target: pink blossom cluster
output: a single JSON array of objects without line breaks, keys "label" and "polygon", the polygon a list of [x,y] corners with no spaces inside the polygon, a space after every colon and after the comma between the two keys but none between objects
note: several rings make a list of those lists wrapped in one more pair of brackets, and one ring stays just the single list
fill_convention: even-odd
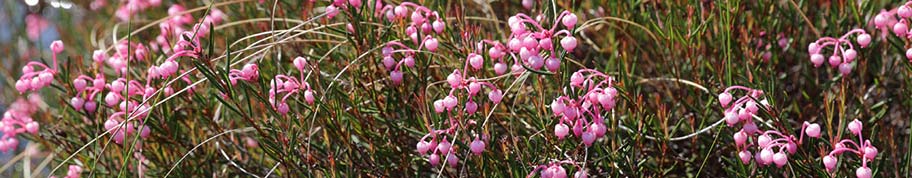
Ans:
[{"label": "pink blossom cluster", "polygon": [[[98,108],[97,97],[104,96],[101,100],[108,108],[112,108],[114,112],[108,117],[104,124],[105,129],[112,133],[113,140],[121,145],[125,139],[138,133],[141,138],[147,138],[150,133],[149,127],[145,125],[144,119],[148,116],[151,106],[147,101],[152,98],[160,88],[166,97],[174,94],[174,90],[169,86],[156,87],[158,79],[166,79],[176,76],[176,72],[182,72],[178,59],[184,57],[197,58],[201,56],[202,49],[199,38],[209,32],[208,26],[223,22],[225,15],[220,11],[214,9],[204,17],[201,23],[196,24],[192,31],[183,30],[182,26],[191,23],[194,19],[188,14],[178,15],[186,10],[180,5],[172,5],[168,14],[174,16],[161,24],[161,33],[158,37],[158,42],[150,42],[151,50],[141,43],[124,41],[119,41],[114,47],[114,53],[110,55],[104,50],[97,50],[93,53],[92,58],[96,69],[103,70],[105,65],[114,71],[116,79],[108,81],[102,72],[97,70],[94,78],[84,75],[78,75],[71,83],[77,94],[70,99],[70,104],[76,111],[83,111],[89,114],[94,114]],[[145,79],[127,79],[128,67],[133,67],[150,58],[152,51],[160,51],[169,56],[161,64],[148,66],[145,75]],[[241,69],[232,69],[229,75],[232,81],[241,80],[248,81],[257,80],[258,70],[255,65],[248,65]],[[188,74],[178,78],[188,84],[193,83]],[[190,87],[188,91],[192,93],[195,87]]]},{"label": "pink blossom cluster", "polygon": [[556,161],[546,164],[536,166],[526,177],[529,178],[533,177],[537,171],[539,173],[540,177],[545,178],[567,178],[568,174],[566,170],[562,165],[567,164],[574,166],[578,171],[573,174],[573,178],[587,178],[588,174],[585,168],[580,166],[575,162],[567,160],[562,161]]},{"label": "pink blossom cluster", "polygon": [[[766,37],[771,35],[765,31],[761,31],[758,37],[754,38],[751,43],[755,44],[754,49],[761,52],[760,56],[763,62],[769,62],[772,57],[772,51],[771,51],[773,44],[772,42],[767,42]],[[789,47],[790,43],[790,39],[784,33],[780,33],[776,35],[776,39],[777,37],[776,43],[780,49],[785,50]]]},{"label": "pink blossom cluster", "polygon": [[24,93],[27,91],[35,91],[50,85],[54,80],[54,75],[58,74],[57,63],[57,55],[63,51],[65,47],[61,41],[58,40],[51,43],[50,48],[52,52],[53,65],[50,67],[42,63],[32,61],[23,66],[22,71],[23,75],[15,82],[15,87],[20,93]]},{"label": "pink blossom cluster", "polygon": [[0,121],[0,132],[2,132],[2,137],[0,137],[0,152],[6,152],[14,149],[18,146],[19,142],[16,137],[21,133],[37,134],[40,125],[30,117],[38,110],[37,104],[41,103],[40,96],[34,94],[29,97],[28,100],[19,98],[13,103],[10,106],[3,115]]},{"label": "pink blossom cluster", "polygon": [[[438,166],[444,158],[448,166],[455,168],[458,166],[459,159],[457,155],[456,155],[458,151],[454,144],[449,142],[446,136],[455,134],[455,127],[443,130],[435,130],[421,138],[416,147],[417,151],[422,155],[428,155],[428,161],[433,166]],[[481,155],[486,148],[486,140],[488,139],[486,135],[476,135],[472,142],[469,145],[471,152],[476,155]]]},{"label": "pink blossom cluster", "polygon": [[[124,22],[129,21],[131,17],[135,15],[153,7],[157,7],[161,5],[162,1],[160,0],[120,0],[122,5],[116,10],[115,15],[119,20]],[[90,4],[90,8],[97,9],[105,6],[108,4],[103,0],[96,0]]]},{"label": "pink blossom cluster", "polygon": [[[389,5],[384,6],[376,13],[385,13],[387,20],[391,22],[399,20],[410,20],[409,25],[405,30],[406,34],[411,38],[413,43],[418,46],[416,49],[397,41],[389,41],[382,49],[383,58],[381,62],[385,68],[390,71],[390,77],[392,84],[397,85],[403,80],[402,65],[409,67],[414,67],[416,54],[423,49],[434,52],[439,48],[439,42],[436,37],[432,36],[434,34],[442,34],[445,29],[446,25],[442,18],[437,11],[433,11],[424,6],[409,2],[404,2],[397,6]],[[382,4],[379,0],[377,5],[379,8]],[[396,53],[403,53],[400,55],[396,55]],[[396,60],[397,57],[403,60]],[[404,18],[407,16],[411,18]]]},{"label": "pink blossom cluster", "polygon": [[[363,3],[362,0],[332,0],[332,4],[328,6],[325,7],[325,11],[327,14],[326,18],[331,19],[333,18],[341,12],[341,9],[348,9],[349,5],[354,8],[359,9],[360,9]],[[310,0],[310,2],[314,2],[316,0]],[[380,3],[378,0],[378,4]]]},{"label": "pink blossom cluster", "polygon": [[[106,88],[105,79],[104,75],[97,74],[95,78],[90,77],[85,75],[80,75],[72,81],[72,85],[76,92],[76,96],[75,96],[70,99],[70,103],[73,108],[78,111],[84,111],[90,114],[94,113],[98,107],[95,97],[99,95]],[[113,94],[109,94],[113,99]]]},{"label": "pink blossom cluster", "polygon": [[[446,155],[447,162],[453,167],[457,166],[458,159],[454,153],[455,149],[450,147],[450,143],[446,140],[446,136],[442,136],[442,142],[437,143],[438,135],[444,134],[453,135],[459,123],[453,116],[454,113],[466,115],[472,115],[478,111],[479,105],[475,102],[477,96],[481,93],[483,88],[487,88],[490,90],[487,95],[488,99],[495,104],[499,103],[503,97],[503,92],[493,84],[485,81],[478,80],[474,77],[466,78],[468,74],[460,72],[460,70],[456,70],[447,77],[447,81],[451,89],[448,96],[433,102],[434,110],[437,114],[446,112],[448,115],[450,128],[443,130],[434,130],[424,136],[417,144],[417,149],[419,153],[424,154],[428,151],[432,152],[429,156],[430,163],[435,166],[439,163],[440,154]],[[470,146],[470,151],[477,155],[481,155],[485,149],[486,139],[476,135]],[[455,109],[460,105],[457,91],[465,91],[467,95],[467,100],[464,104],[463,113]],[[468,70],[469,61],[467,60],[464,70]],[[470,121],[468,125],[474,125],[475,121]],[[430,137],[431,141],[425,141]]]},{"label": "pink blossom cluster", "polygon": [[[159,24],[160,33],[150,45],[153,50],[160,50],[165,53],[170,54],[172,51],[176,53],[191,47],[195,44],[199,44],[198,41],[190,40],[188,39],[208,36],[213,25],[217,25],[223,23],[227,17],[223,12],[217,9],[213,8],[187,31],[186,26],[189,25],[195,21],[193,17],[189,14],[183,14],[186,10],[183,6],[176,4],[168,8],[168,13],[171,18]],[[179,44],[179,42],[170,40],[168,39],[179,38],[184,41],[190,41],[193,43],[185,44]]]},{"label": "pink blossom cluster", "polygon": [[[898,37],[904,39],[908,39],[912,38],[912,30],[910,30],[910,18],[912,18],[912,1],[909,1],[895,9],[887,11],[888,10],[882,10],[873,20],[874,27],[884,32],[884,37],[885,37],[889,30]],[[912,62],[912,48],[910,48],[905,51],[905,55],[910,62]]]},{"label": "pink blossom cluster", "polygon": [[43,31],[48,29],[50,22],[40,15],[36,14],[30,14],[25,17],[26,33],[28,38],[33,41],[37,41]]},{"label": "pink blossom cluster", "polygon": [[[309,104],[313,104],[315,100],[314,92],[310,85],[306,80],[305,76],[306,68],[310,65],[307,58],[303,57],[298,57],[293,60],[294,67],[299,71],[299,77],[280,74],[275,76],[275,78],[269,83],[271,87],[269,91],[269,99],[270,104],[275,110],[284,115],[290,111],[289,105],[287,103],[287,99],[292,96],[299,93],[303,93],[305,101]],[[251,76],[256,74],[249,73],[246,75]],[[281,96],[281,99],[276,97]],[[241,70],[242,74],[243,70]],[[280,95],[284,94],[284,96]]]},{"label": "pink blossom cluster", "polygon": [[[578,89],[586,92],[574,98],[570,95],[561,96],[552,101],[550,107],[554,115],[559,117],[558,123],[554,127],[554,134],[560,139],[567,137],[572,129],[574,136],[580,138],[585,146],[589,147],[599,138],[603,138],[607,130],[604,120],[603,115],[615,107],[618,96],[618,92],[614,85],[614,79],[607,75],[596,70],[588,69],[582,69],[571,74],[570,83],[574,92]],[[572,125],[571,129],[568,124]]]},{"label": "pink blossom cluster", "polygon": [[[855,47],[849,37],[854,34],[858,34],[855,41],[863,48],[870,44],[871,40],[871,36],[862,29],[855,29],[848,32],[839,38],[827,37],[823,37],[808,45],[808,51],[811,61],[815,67],[820,67],[826,60],[831,67],[836,68],[844,75],[848,75],[854,67],[853,63],[858,54],[854,47]],[[834,48],[831,56],[827,60],[822,53],[827,46],[833,46]]]},{"label": "pink blossom cluster", "polygon": [[[110,115],[104,124],[105,129],[109,132],[113,133],[113,138],[115,143],[122,144],[125,138],[130,138],[139,129],[140,138],[147,138],[150,133],[150,129],[145,124],[144,119],[148,116],[151,106],[147,103],[141,105],[130,96],[139,95],[143,96],[143,99],[148,99],[156,91],[152,86],[143,87],[137,80],[131,80],[127,81],[123,78],[119,78],[107,86],[110,92],[105,96],[105,101],[109,108],[117,108],[116,112]],[[125,97],[120,94],[125,91],[128,95]]]},{"label": "pink blossom cluster", "polygon": [[[77,165],[72,165],[68,166],[68,168],[67,175],[62,178],[78,178],[82,177],[79,175],[83,172],[83,168],[81,166]],[[49,176],[52,178],[57,178],[57,176]]]},{"label": "pink blossom cluster", "polygon": [[[398,20],[409,20],[409,26],[405,29],[408,36],[417,44],[420,39],[425,39],[420,35],[429,35],[435,32],[439,34],[443,32],[446,26],[445,19],[436,11],[431,10],[424,6],[409,2],[403,2],[398,5],[384,5],[377,13],[383,13],[388,21],[393,22]],[[436,45],[429,45],[428,48],[432,51],[436,50]],[[430,41],[436,43],[436,38]],[[378,2],[378,7],[383,4]],[[422,34],[418,35],[419,29]],[[422,43],[430,43],[426,41]]]},{"label": "pink blossom cluster", "polygon": [[[500,75],[506,72],[506,66],[504,63],[503,57],[509,54],[515,59],[511,69],[512,73],[518,73],[525,70],[523,65],[530,67],[532,69],[539,70],[543,67],[552,72],[556,72],[560,66],[561,60],[558,56],[559,54],[553,43],[555,38],[563,35],[559,42],[562,49],[568,52],[572,52],[577,47],[578,43],[576,39],[569,30],[575,28],[578,18],[576,15],[568,11],[563,11],[554,21],[551,27],[547,29],[543,27],[544,16],[540,15],[535,18],[532,18],[525,14],[520,13],[508,18],[508,23],[511,33],[505,45],[500,42],[488,41],[483,41],[492,46],[488,51],[489,57],[496,61],[494,67],[496,73]],[[557,30],[561,23],[565,29]]]},{"label": "pink blossom cluster", "polygon": [[852,134],[857,136],[858,142],[853,141],[852,139],[844,139],[834,144],[834,148],[828,155],[823,157],[822,161],[827,171],[832,172],[835,170],[838,161],[837,157],[843,153],[853,153],[862,158],[862,162],[861,167],[857,168],[855,172],[858,178],[868,178],[872,177],[872,170],[868,167],[867,163],[874,160],[877,156],[878,150],[871,142],[870,140],[865,140],[862,134],[863,126],[862,122],[856,119],[848,124],[847,128]]},{"label": "pink blossom cluster", "polygon": [[[740,150],[738,154],[743,164],[750,164],[752,158],[760,165],[763,166],[775,164],[777,167],[781,167],[788,163],[788,158],[789,154],[794,154],[797,150],[799,145],[803,143],[803,139],[805,135],[815,138],[820,138],[820,125],[807,122],[803,123],[800,134],[797,138],[793,135],[775,130],[760,130],[754,122],[754,118],[758,113],[760,109],[770,107],[765,99],[761,100],[759,103],[755,100],[762,99],[763,91],[740,86],[732,86],[719,94],[718,98],[721,105],[725,110],[725,115],[724,119],[729,126],[733,127],[738,124],[741,124],[741,129],[733,135],[736,147]],[[733,90],[744,90],[747,94],[734,101],[732,96]],[[756,146],[755,155],[750,150],[751,146]]]},{"label": "pink blossom cluster", "polygon": [[[446,112],[449,119],[449,128],[442,130],[434,130],[424,136],[417,144],[417,149],[422,155],[430,151],[429,160],[431,165],[435,166],[439,163],[440,155],[446,155],[446,160],[450,166],[455,167],[458,162],[458,158],[455,154],[455,150],[447,140],[447,136],[442,136],[438,137],[438,135],[454,135],[457,127],[460,123],[454,118],[453,113],[460,114],[467,116],[472,115],[478,111],[479,105],[475,102],[475,98],[485,87],[490,89],[487,95],[488,99],[494,104],[501,102],[504,93],[493,84],[488,82],[478,80],[473,77],[466,79],[466,74],[456,70],[447,77],[447,81],[451,88],[449,95],[442,99],[436,100],[433,104],[436,113],[442,113]],[[487,137],[476,135],[470,145],[470,151],[477,155],[481,155],[485,149]],[[456,110],[457,106],[460,105],[457,91],[465,91],[467,95],[467,102],[464,103],[463,112]],[[474,121],[470,120],[468,125],[475,125]],[[468,70],[468,64],[467,63],[464,70]],[[430,137],[431,141],[425,141]],[[442,141],[438,143],[440,137]]]}]

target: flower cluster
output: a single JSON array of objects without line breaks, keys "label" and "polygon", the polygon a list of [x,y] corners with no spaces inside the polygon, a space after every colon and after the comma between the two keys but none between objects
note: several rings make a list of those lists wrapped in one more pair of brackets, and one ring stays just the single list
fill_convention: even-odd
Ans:
[{"label": "flower cluster", "polygon": [[581,167],[580,165],[575,162],[567,160],[562,161],[556,161],[546,164],[536,166],[526,177],[532,177],[537,172],[539,172],[540,177],[545,178],[566,178],[568,174],[566,170],[562,165],[567,164],[574,166],[578,171],[573,174],[573,178],[587,178],[588,174],[585,168]]},{"label": "flower cluster", "polygon": [[[909,1],[895,9],[887,11],[888,10],[884,10],[873,18],[873,23],[875,28],[879,29],[883,32],[885,37],[889,30],[898,37],[904,39],[908,39],[912,38],[912,30],[910,30],[909,19],[912,18],[912,1]],[[905,51],[905,55],[910,62],[912,62],[912,48],[910,48]]]},{"label": "flower cluster", "polygon": [[[62,178],[78,178],[82,177],[79,175],[83,172],[83,168],[81,166],[77,165],[70,165],[68,168],[67,175]],[[49,176],[52,178],[56,178],[56,176]]]},{"label": "flower cluster", "polygon": [[856,119],[848,124],[847,128],[852,134],[857,136],[858,142],[856,142],[851,139],[844,139],[834,144],[834,148],[828,155],[823,157],[822,161],[827,171],[831,172],[835,170],[838,161],[837,157],[843,153],[848,152],[853,153],[862,158],[862,162],[861,167],[857,168],[855,172],[858,178],[868,178],[872,177],[872,170],[868,167],[867,163],[874,160],[878,153],[878,149],[872,145],[871,140],[865,140],[862,134],[863,126],[862,122]]},{"label": "flower cluster", "polygon": [[[115,15],[119,20],[124,22],[129,21],[132,16],[142,12],[152,7],[157,7],[161,5],[162,1],[160,0],[127,0],[116,10]],[[90,4],[92,9],[97,9],[103,7],[108,4],[102,0],[96,0]]]},{"label": "flower cluster", "polygon": [[[306,82],[305,73],[305,68],[309,65],[306,58],[302,57],[298,57],[293,60],[294,67],[299,71],[299,77],[284,75],[280,74],[275,76],[275,78],[269,83],[271,86],[268,99],[272,107],[281,114],[285,114],[290,111],[289,105],[287,103],[287,99],[293,95],[299,93],[303,93],[305,101],[309,104],[313,104],[315,99],[313,90],[308,82]],[[249,77],[250,76],[256,75],[251,72],[247,72]],[[284,94],[281,99],[275,98],[279,95]],[[244,70],[248,70],[246,65]],[[243,70],[240,71],[244,74]],[[254,69],[248,69],[252,71]]]},{"label": "flower cluster", "polygon": [[[452,148],[446,136],[441,136],[442,140],[438,145],[438,135],[454,135],[459,122],[452,117],[453,113],[460,113],[466,115],[472,115],[477,112],[479,106],[474,100],[481,91],[484,86],[490,89],[487,96],[490,101],[495,104],[500,103],[503,97],[503,92],[493,84],[485,81],[478,80],[473,77],[466,79],[466,74],[456,70],[447,77],[447,81],[451,88],[449,95],[442,99],[436,100],[433,104],[436,113],[448,113],[449,123],[450,127],[443,130],[434,130],[427,134],[417,143],[417,151],[423,155],[428,151],[432,152],[429,156],[430,163],[435,166],[439,163],[440,155],[447,155],[446,160],[450,166],[454,167],[458,164],[458,159],[455,154],[455,148]],[[485,148],[487,138],[483,138],[477,134],[470,145],[470,151],[477,155],[481,155]],[[456,92],[461,90],[465,90],[468,96],[467,102],[464,105],[464,112],[455,112],[456,106],[460,105]],[[470,120],[468,125],[473,125],[476,123]],[[431,141],[425,141],[430,137]],[[465,64],[467,69],[469,64]]]},{"label": "flower cluster", "polygon": [[[854,67],[852,63],[856,58],[858,54],[854,47],[855,47],[849,38],[852,34],[858,34],[855,41],[863,48],[870,44],[871,40],[871,36],[862,29],[855,29],[848,32],[839,38],[827,37],[823,37],[808,45],[808,51],[811,61],[815,67],[819,67],[824,63],[825,59],[831,67],[836,68],[844,75],[848,75]],[[828,46],[834,46],[832,55],[827,60],[822,53],[821,55],[823,49]]]},{"label": "flower cluster", "polygon": [[15,149],[18,145],[17,135],[21,133],[27,132],[31,134],[36,134],[39,128],[39,123],[35,121],[30,116],[38,110],[37,104],[42,102],[39,96],[33,93],[28,100],[20,98],[10,105],[8,109],[3,115],[0,121],[0,133],[2,133],[2,137],[0,137],[0,152],[6,152]]},{"label": "flower cluster", "polygon": [[[577,46],[577,40],[569,30],[575,28],[578,18],[576,15],[568,11],[563,11],[555,20],[552,26],[547,29],[543,27],[542,22],[545,18],[540,15],[534,19],[522,13],[507,18],[511,33],[505,45],[500,42],[488,41],[483,41],[493,46],[488,50],[488,54],[493,60],[497,60],[494,66],[495,72],[500,75],[506,72],[506,66],[502,58],[509,53],[515,60],[511,68],[512,73],[518,73],[524,70],[523,65],[527,66],[538,71],[543,67],[552,72],[556,72],[560,66],[561,60],[558,56],[558,52],[553,43],[554,38],[564,35],[559,41],[561,48],[568,52],[572,52]],[[561,23],[566,29],[556,30]],[[532,29],[528,28],[530,24]]]},{"label": "flower cluster", "polygon": [[[151,106],[147,103],[140,105],[140,103],[131,99],[131,96],[140,95],[145,99],[149,98],[156,90],[151,87],[143,87],[140,83],[135,80],[126,81],[125,79],[121,78],[113,81],[107,87],[111,91],[105,96],[105,101],[109,108],[117,108],[116,112],[110,115],[104,124],[105,129],[113,134],[114,143],[122,144],[125,138],[129,138],[139,129],[140,138],[147,138],[150,133],[150,129],[145,124],[144,119],[148,116]],[[126,98],[120,94],[125,90],[127,94]]]},{"label": "flower cluster", "polygon": [[192,41],[192,43],[182,43],[174,41],[169,41],[169,39],[176,38],[181,38],[178,40],[189,41],[187,39],[199,37],[206,37],[213,25],[217,25],[222,23],[225,21],[226,15],[218,9],[212,8],[209,13],[202,17],[199,22],[194,24],[190,30],[185,29],[185,26],[189,25],[195,21],[190,14],[183,14],[186,10],[182,5],[174,4],[168,10],[168,14],[173,17],[159,24],[160,33],[155,39],[155,40],[149,43],[151,48],[167,53],[173,52],[178,53],[188,47],[199,47],[194,45],[199,44],[198,41]]},{"label": "flower cluster", "polygon": [[35,91],[50,85],[54,80],[54,75],[58,74],[57,63],[57,55],[63,51],[65,47],[61,41],[58,40],[51,43],[50,48],[52,52],[53,65],[50,67],[42,63],[31,61],[21,68],[23,75],[15,82],[15,87],[20,93],[24,93],[27,91]]},{"label": "flower cluster", "polygon": [[[614,80],[609,76],[599,71],[588,69],[581,69],[571,75],[570,83],[574,90],[579,89],[586,92],[574,99],[569,95],[561,96],[555,99],[550,105],[551,110],[555,116],[559,116],[558,124],[554,126],[554,133],[560,140],[568,136],[571,129],[568,123],[573,125],[572,129],[574,136],[579,137],[587,147],[592,145],[596,139],[603,137],[607,130],[602,114],[612,110],[616,105],[616,101],[618,96],[618,92],[614,85]],[[602,80],[595,80],[598,78],[602,78]]]},{"label": "flower cluster", "polygon": [[[455,127],[444,130],[435,130],[421,138],[416,147],[417,151],[422,155],[428,155],[428,161],[433,166],[437,166],[441,163],[441,159],[445,159],[447,165],[454,168],[458,166],[459,159],[457,155],[456,155],[458,151],[454,144],[449,142],[446,135],[451,135],[455,133]],[[472,153],[476,155],[481,155],[486,148],[487,135],[476,135],[474,139],[469,146]],[[446,157],[441,158],[441,154]]]},{"label": "flower cluster", "polygon": [[238,69],[231,69],[229,72],[229,79],[232,84],[233,85],[237,85],[237,81],[240,80],[249,82],[253,82],[257,80],[259,76],[259,70],[257,65],[255,64],[246,64],[240,70]]},{"label": "flower cluster", "polygon": [[[740,86],[732,86],[719,94],[718,98],[721,105],[725,109],[724,120],[728,125],[733,127],[738,124],[741,124],[741,129],[732,136],[739,151],[738,155],[743,164],[749,164],[752,158],[760,165],[764,166],[774,164],[778,167],[784,166],[788,161],[788,154],[794,154],[797,150],[799,145],[803,143],[803,139],[805,135],[815,138],[820,138],[820,125],[807,122],[803,123],[800,134],[797,138],[793,135],[775,130],[760,130],[754,122],[754,118],[760,109],[770,107],[765,99],[758,102],[754,101],[762,98],[763,91]],[[747,92],[747,95],[741,97],[732,103],[733,98],[732,94],[733,90],[743,90]],[[748,149],[756,144],[755,155]],[[752,142],[748,143],[749,138]]]},{"label": "flower cluster", "polygon": [[[325,11],[327,14],[326,18],[331,19],[333,18],[340,13],[340,8],[345,9],[349,8],[348,4],[357,9],[360,9],[363,3],[362,0],[332,0],[332,4],[328,6],[325,7]],[[311,0],[311,3],[315,1]]]},{"label": "flower cluster", "polygon": [[[94,79],[85,75],[81,75],[72,81],[72,85],[76,92],[76,96],[70,99],[70,103],[73,108],[78,111],[84,111],[90,114],[94,113],[98,106],[95,97],[99,95],[106,88],[104,75],[98,74]],[[109,93],[111,100],[114,100],[116,96],[114,93]],[[113,105],[116,101],[110,101],[113,103],[108,105]],[[89,82],[91,82],[91,86],[89,86]]]},{"label": "flower cluster", "polygon": [[[424,6],[408,2],[404,2],[397,6],[387,5],[378,11],[378,13],[385,13],[387,20],[391,22],[399,20],[405,20],[405,18],[410,12],[409,25],[405,30],[406,33],[418,47],[414,49],[398,41],[389,41],[382,49],[383,60],[381,61],[385,68],[390,71],[390,79],[394,85],[398,85],[403,80],[402,65],[404,64],[408,67],[414,67],[416,53],[425,48],[429,51],[434,52],[439,48],[439,40],[432,34],[442,34],[445,29],[446,25],[442,18],[437,11],[433,11]],[[395,53],[402,53],[399,57],[403,60],[397,60]]]},{"label": "flower cluster", "polygon": [[[763,62],[769,62],[771,59],[773,54],[772,51],[773,44],[772,40],[768,40],[767,37],[772,36],[765,31],[761,31],[758,36],[752,39],[751,43],[755,44],[754,45],[754,50],[760,53],[759,55]],[[780,50],[784,51],[789,48],[791,39],[787,37],[785,33],[780,33],[776,35],[775,45],[776,43]],[[751,51],[752,55],[756,55],[754,51]]]}]

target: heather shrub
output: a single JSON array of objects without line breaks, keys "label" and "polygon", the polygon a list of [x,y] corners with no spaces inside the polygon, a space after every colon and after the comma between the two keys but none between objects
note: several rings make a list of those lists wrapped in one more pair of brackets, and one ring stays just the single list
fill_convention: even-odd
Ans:
[{"label": "heather shrub", "polygon": [[816,177],[912,177],[912,139],[909,122],[912,90],[908,18],[912,17],[911,4],[874,1],[548,1],[526,0],[519,1],[243,0],[211,1],[120,0],[59,1],[29,0],[2,2],[0,20],[9,26],[0,28],[0,50],[5,54],[0,62],[0,134],[0,176],[5,177],[409,177]]}]

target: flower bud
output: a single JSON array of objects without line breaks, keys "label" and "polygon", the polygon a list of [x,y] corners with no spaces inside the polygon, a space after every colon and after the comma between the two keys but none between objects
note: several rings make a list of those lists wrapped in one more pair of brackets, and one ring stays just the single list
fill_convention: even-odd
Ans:
[{"label": "flower bud", "polygon": [[760,153],[760,157],[763,162],[763,164],[768,164],[773,162],[773,153],[771,149],[767,148],[765,149],[763,149]]},{"label": "flower bud", "polygon": [[561,61],[557,58],[553,56],[551,57],[549,57],[545,62],[545,67],[551,72],[556,72],[559,70]]},{"label": "flower bud", "polygon": [[569,126],[563,123],[557,123],[559,124],[555,125],[554,131],[556,136],[560,139],[562,139],[568,135],[569,133]]},{"label": "flower bud", "polygon": [[816,124],[812,124],[808,125],[805,131],[806,134],[811,137],[816,138],[820,137],[820,133],[821,129],[819,125],[815,123]]},{"label": "flower bud", "polygon": [[578,20],[578,18],[575,14],[571,13],[568,13],[568,14],[564,16],[561,22],[567,29],[573,29],[576,24]]},{"label": "flower bud", "polygon": [[897,10],[897,14],[902,18],[907,18],[912,17],[912,8],[909,7],[905,5],[901,5]]},{"label": "flower bud", "polygon": [[908,29],[909,31],[908,26],[905,22],[901,21],[895,24],[894,24],[892,29],[895,34],[900,37],[905,37],[905,34],[906,36]]},{"label": "flower bud", "polygon": [[72,97],[70,101],[71,106],[74,107],[75,110],[79,111],[83,109],[84,103],[85,102],[83,98],[77,97]]},{"label": "flower bud", "polygon": [[538,41],[538,47],[539,47],[545,50],[552,50],[553,48],[553,43],[551,39],[552,38],[544,38]]},{"label": "flower bud", "polygon": [[761,147],[765,147],[771,142],[771,138],[767,135],[761,135],[757,137],[758,146]]},{"label": "flower bud", "polygon": [[447,154],[450,149],[451,145],[448,140],[444,139],[443,140],[443,141],[438,144],[436,148],[437,148],[437,151],[441,154]]},{"label": "flower bud", "polygon": [[[506,64],[505,64],[501,62],[497,62],[499,63],[495,63],[494,68],[496,74],[499,75],[504,75],[502,74],[506,73],[507,68]],[[912,51],[911,49],[910,51]]]},{"label": "flower bud", "polygon": [[562,47],[566,50],[570,52],[572,52],[574,48],[575,49],[577,45],[577,39],[571,36],[569,36],[564,38],[560,41]]},{"label": "flower bud", "polygon": [[306,58],[298,56],[300,57],[296,57],[293,61],[294,66],[300,71],[304,71],[303,70],[307,64]]},{"label": "flower bud", "polygon": [[450,84],[451,88],[460,88],[462,84],[463,80],[463,78],[461,74],[458,70],[454,70],[454,72],[447,76],[447,82]]},{"label": "flower bud", "polygon": [[465,106],[465,110],[467,114],[473,114],[477,111],[478,107],[477,103],[473,102],[475,101],[469,100],[471,101],[466,102]]},{"label": "flower bud", "polygon": [[828,61],[830,65],[830,66],[835,68],[839,66],[839,65],[843,63],[843,62],[842,58],[836,55],[832,55],[834,56],[830,56]]},{"label": "flower bud", "polygon": [[563,102],[558,99],[555,99],[550,105],[550,107],[555,115],[559,115],[562,114],[566,107],[566,106]]},{"label": "flower bud", "polygon": [[721,105],[721,106],[726,107],[731,101],[733,97],[732,96],[732,95],[726,92],[724,93],[720,93],[718,96],[719,101]]},{"label": "flower bud", "polygon": [[315,98],[313,94],[313,90],[309,89],[304,92],[305,101],[310,105],[314,104]]},{"label": "flower bud", "polygon": [[877,29],[881,28],[885,26],[887,22],[887,17],[882,13],[877,15],[876,15],[874,19],[874,23]]},{"label": "flower bud", "polygon": [[582,134],[582,138],[583,142],[586,146],[587,147],[591,146],[596,139],[596,135],[590,130],[591,131],[587,131]]},{"label": "flower bud", "polygon": [[736,132],[733,136],[733,140],[734,139],[737,146],[743,146],[746,141],[748,137],[748,135],[743,131],[738,131],[740,132]]},{"label": "flower bud", "polygon": [[433,103],[435,110],[435,112],[440,113],[444,112],[445,111],[445,107],[443,101],[444,100],[438,100]]},{"label": "flower bud", "polygon": [[422,155],[423,155],[428,151],[429,147],[429,143],[425,141],[421,140],[423,141],[419,141],[416,146],[416,150]]},{"label": "flower bud", "polygon": [[872,160],[876,157],[878,153],[878,149],[876,147],[870,146],[868,143],[868,146],[864,147],[863,151],[865,159]]},{"label": "flower bud", "polygon": [[853,49],[847,49],[843,54],[844,59],[845,57],[846,63],[849,63],[853,61],[857,56],[857,51],[856,51]]},{"label": "flower bud", "polygon": [[482,141],[476,138],[470,145],[470,149],[473,153],[480,156],[485,149],[485,143]]},{"label": "flower bud", "polygon": [[529,58],[530,66],[533,69],[537,70],[541,69],[544,65],[544,61],[543,58],[537,55],[534,55]]},{"label": "flower bud", "polygon": [[432,166],[437,167],[435,166],[439,165],[440,159],[439,155],[436,153],[434,153],[429,156],[429,162],[431,165]]},{"label": "flower bud", "polygon": [[870,168],[866,167],[858,167],[860,168],[856,169],[856,174],[857,178],[871,178],[872,176],[872,171]]},{"label": "flower bud", "polygon": [[458,163],[459,159],[458,158],[455,154],[456,153],[451,152],[447,154],[447,158],[446,158],[448,165],[452,168],[456,168],[458,167]]},{"label": "flower bud", "polygon": [[739,122],[740,122],[740,120],[739,116],[736,112],[732,111],[728,111],[724,113],[724,118],[726,122],[729,126],[733,126]]},{"label": "flower bud", "polygon": [[395,70],[390,72],[390,80],[392,81],[393,85],[398,85],[402,82],[403,78],[403,74],[401,71]]},{"label": "flower bud", "polygon": [[473,53],[468,56],[468,58],[469,62],[473,69],[480,70],[483,66],[484,59],[483,58],[481,55],[478,55]]},{"label": "flower bud", "polygon": [[824,60],[825,57],[821,54],[812,54],[811,57],[811,61],[814,66],[815,67],[819,67],[823,64]]},{"label": "flower bud", "polygon": [[578,171],[574,174],[574,178],[588,178],[588,174],[585,169],[583,169]]},{"label": "flower bud", "polygon": [[788,159],[787,155],[786,154],[782,152],[778,152],[773,155],[773,160],[776,165],[781,168],[783,166],[787,163]]},{"label": "flower bud", "polygon": [[749,164],[752,157],[753,157],[751,153],[752,152],[746,151],[748,150],[743,150],[739,152],[739,157],[743,164]]},{"label": "flower bud", "polygon": [[570,80],[570,84],[573,86],[581,86],[585,79],[583,78],[585,78],[581,72],[574,72],[571,76]]},{"label": "flower bud", "polygon": [[498,89],[495,89],[489,93],[488,96],[491,101],[496,104],[500,102],[503,96],[503,95],[502,91]]},{"label": "flower bud", "polygon": [[848,128],[854,135],[858,135],[861,133],[863,124],[858,120],[856,119],[854,120],[848,124]]},{"label": "flower bud", "polygon": [[829,172],[832,172],[836,166],[837,162],[837,158],[831,155],[826,155],[828,156],[824,156],[822,160],[826,170]]},{"label": "flower bud", "polygon": [[57,41],[53,41],[50,46],[51,51],[57,54],[61,53],[64,49],[65,47],[61,40],[55,40]]},{"label": "flower bud", "polygon": [[849,63],[843,63],[839,65],[839,70],[841,74],[845,76],[851,73],[853,66]]},{"label": "flower bud", "polygon": [[430,38],[426,40],[424,44],[430,52],[435,52],[438,47],[438,40],[435,38]]},{"label": "flower bud", "polygon": [[444,22],[439,19],[435,21],[434,21],[432,25],[433,28],[435,32],[439,34],[443,32],[446,26]]},{"label": "flower bud", "polygon": [[25,126],[25,128],[28,133],[35,134],[38,132],[39,124],[39,123],[38,123],[34,121],[27,123]]},{"label": "flower bud", "polygon": [[93,53],[93,59],[96,63],[100,63],[104,62],[107,58],[107,54],[103,51],[105,50],[95,50]]},{"label": "flower bud", "polygon": [[73,86],[76,90],[80,92],[85,90],[87,83],[84,79],[83,79],[78,78],[73,80]]},{"label": "flower bud", "polygon": [[870,35],[868,34],[860,34],[856,39],[856,40],[859,44],[862,47],[866,47],[869,43],[870,45],[871,40],[872,40]]},{"label": "flower bud", "polygon": [[362,1],[360,0],[348,0],[349,4],[357,8],[360,8],[362,4]]}]

